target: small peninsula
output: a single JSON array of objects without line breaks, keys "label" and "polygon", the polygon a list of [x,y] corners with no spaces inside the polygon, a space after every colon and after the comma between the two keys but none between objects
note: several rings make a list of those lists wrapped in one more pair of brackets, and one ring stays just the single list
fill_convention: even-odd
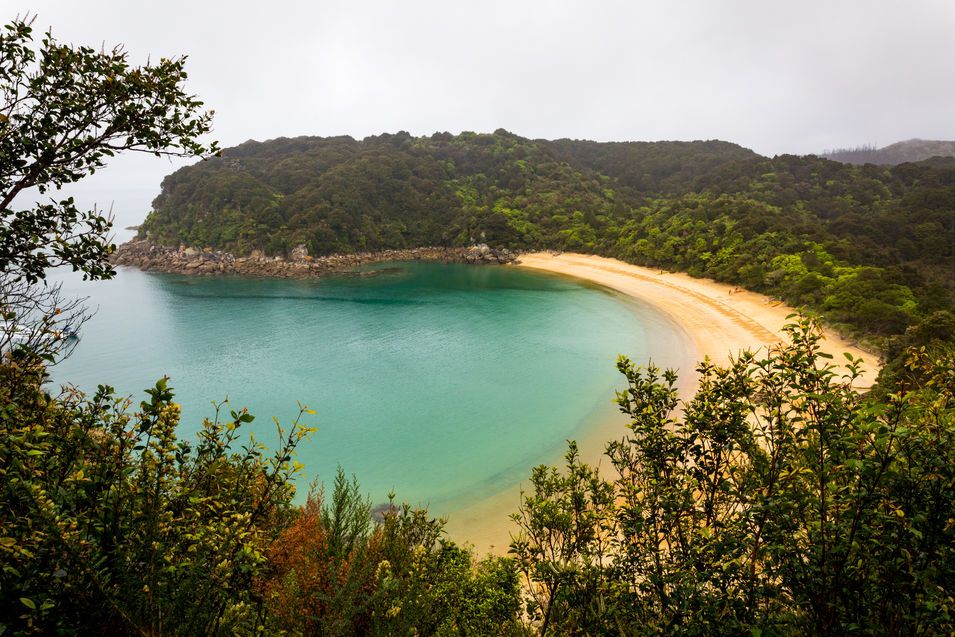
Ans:
[{"label": "small peninsula", "polygon": [[267,256],[259,250],[254,250],[250,255],[237,257],[229,252],[207,248],[201,250],[184,246],[175,248],[154,243],[148,240],[133,240],[118,247],[110,260],[116,265],[129,266],[149,271],[189,275],[235,275],[251,277],[284,278],[312,278],[334,273],[348,272],[370,263],[406,261],[430,261],[446,263],[493,264],[510,263],[516,259],[516,254],[506,249],[493,249],[483,244],[466,247],[425,247],[311,257],[304,246],[297,246],[287,258],[280,255]]}]

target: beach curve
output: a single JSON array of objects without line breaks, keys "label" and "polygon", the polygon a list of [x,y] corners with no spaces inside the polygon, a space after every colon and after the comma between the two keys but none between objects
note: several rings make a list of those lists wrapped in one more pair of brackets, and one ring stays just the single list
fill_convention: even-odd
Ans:
[{"label": "beach curve", "polygon": [[[706,356],[719,365],[725,365],[742,351],[769,347],[785,340],[784,326],[792,321],[789,317],[797,310],[769,297],[716,281],[629,264],[615,259],[576,253],[539,252],[524,254],[511,267],[520,267],[573,278],[602,286],[648,305],[665,316],[684,333],[691,351],[700,359]],[[450,514],[447,529],[453,538],[473,545],[478,553],[506,554],[511,533],[517,529],[507,517],[517,511],[520,501],[520,486],[513,486]],[[844,360],[843,351],[863,360],[863,373],[853,383],[854,389],[865,390],[872,386],[880,368],[878,356],[847,341],[830,330],[823,330],[822,350],[832,356],[835,365]],[[584,438],[578,440],[583,461],[600,466],[605,446],[621,425],[620,419],[615,418],[587,430]],[[695,393],[697,382],[693,359],[680,373],[680,393],[685,398]]]},{"label": "beach curve", "polygon": [[[742,351],[769,347],[787,339],[783,327],[792,321],[789,317],[798,310],[768,297],[737,287],[711,280],[629,264],[615,259],[583,254],[539,252],[521,255],[518,266],[568,276],[598,284],[645,302],[669,317],[687,333],[701,358],[706,355],[716,364],[725,365]],[[880,369],[878,356],[847,341],[830,330],[824,329],[821,350],[833,356],[835,365],[844,360],[843,352],[864,360],[862,375],[853,382],[854,389],[865,390],[872,386]]]}]

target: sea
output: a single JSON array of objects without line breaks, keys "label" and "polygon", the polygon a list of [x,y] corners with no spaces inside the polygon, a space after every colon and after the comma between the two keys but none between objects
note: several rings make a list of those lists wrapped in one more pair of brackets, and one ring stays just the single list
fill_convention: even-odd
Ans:
[{"label": "sea", "polygon": [[339,466],[356,479],[375,504],[389,497],[443,513],[526,482],[533,466],[559,459],[569,439],[584,438],[617,412],[613,396],[625,383],[615,365],[618,355],[668,368],[685,364],[687,351],[681,329],[651,306],[579,280],[513,267],[411,262],[375,264],[355,271],[313,280],[274,280],[231,277],[194,277],[143,272],[123,267],[111,281],[84,282],[75,274],[54,274],[68,296],[83,298],[94,316],[82,326],[74,352],[52,368],[51,390],[68,383],[89,392],[106,383],[138,405],[158,379],[166,375],[183,412],[178,435],[193,439],[203,420],[215,416],[214,404],[228,399],[224,412],[246,406],[256,419],[243,427],[243,444],[249,434],[270,446],[276,442],[276,421],[287,429],[304,405],[315,412],[302,419],[318,429],[298,450],[296,460],[305,467],[297,481],[299,501],[311,486],[332,480]]}]

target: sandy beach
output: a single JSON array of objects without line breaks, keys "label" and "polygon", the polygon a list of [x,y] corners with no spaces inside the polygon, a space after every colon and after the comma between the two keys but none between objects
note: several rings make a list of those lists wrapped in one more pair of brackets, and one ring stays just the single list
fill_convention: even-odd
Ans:
[{"label": "sandy beach", "polygon": [[[708,356],[718,364],[724,364],[741,351],[768,346],[784,340],[783,326],[791,321],[786,318],[796,310],[766,296],[707,279],[697,279],[685,274],[666,272],[628,264],[618,260],[589,255],[569,253],[534,253],[520,256],[519,266],[573,277],[599,284],[650,304],[668,316],[686,331],[700,357]],[[824,335],[823,350],[834,356],[834,363],[844,359],[841,353],[846,352],[865,360],[866,373],[854,383],[856,388],[865,389],[872,385],[878,372],[878,357],[828,331]]]},{"label": "sandy beach", "polygon": [[[632,265],[613,259],[573,253],[535,253],[522,255],[516,267],[528,268],[576,278],[600,285],[651,305],[681,328],[689,341],[687,351],[696,353],[696,360],[708,356],[718,364],[725,364],[742,350],[766,347],[784,340],[783,326],[791,321],[786,318],[796,310],[768,297],[714,281]],[[489,551],[499,554],[506,553],[513,526],[507,517],[518,510],[520,487],[515,486],[451,514],[447,528],[452,538],[473,544],[479,555]],[[610,413],[578,440],[583,460],[599,465],[607,441],[619,434],[625,422],[622,415]],[[824,335],[823,349],[834,357],[833,362],[844,360],[843,351],[864,359],[865,373],[853,385],[861,390],[871,387],[879,370],[878,357],[827,331]],[[685,396],[695,392],[696,380],[692,374],[694,359],[681,372],[680,392]]]}]

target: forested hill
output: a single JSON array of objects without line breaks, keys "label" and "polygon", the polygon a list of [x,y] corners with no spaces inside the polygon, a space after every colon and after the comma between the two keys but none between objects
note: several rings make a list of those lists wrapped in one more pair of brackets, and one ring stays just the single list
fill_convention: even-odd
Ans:
[{"label": "forested hill", "polygon": [[227,248],[244,254],[258,247],[271,254],[284,252],[302,242],[312,254],[415,246],[421,244],[461,244],[482,239],[515,247],[563,245],[583,249],[591,237],[575,237],[569,222],[579,211],[587,221],[575,225],[587,234],[600,223],[594,216],[627,215],[626,207],[647,197],[690,190],[695,179],[729,162],[757,157],[752,151],[724,142],[667,142],[601,143],[565,140],[528,140],[500,130],[490,135],[441,133],[416,139],[406,133],[388,134],[357,141],[349,137],[277,139],[262,143],[250,141],[222,152],[222,157],[184,168],[166,178],[143,229],[160,242]]},{"label": "forested hill", "polygon": [[820,309],[834,322],[850,325],[870,334],[897,334],[934,311],[950,307],[955,283],[955,160],[939,160],[891,167],[851,165],[814,157],[779,156],[767,159],[737,145],[719,141],[606,143],[568,140],[529,140],[501,130],[491,134],[384,135],[363,139],[305,137],[246,143],[224,151],[221,157],[178,170],[166,179],[140,234],[163,244],[221,247],[242,255],[258,248],[270,254],[284,254],[301,243],[313,254],[433,245],[459,245],[482,241],[498,247],[525,249],[548,248],[598,253],[636,263],[682,270],[774,294],[790,302]]},{"label": "forested hill", "polygon": [[820,156],[837,161],[856,164],[869,163],[883,165],[895,165],[907,162],[916,162],[938,157],[955,157],[955,141],[949,141],[910,139],[879,148],[872,146],[864,146],[852,149],[840,149],[824,153]]}]

